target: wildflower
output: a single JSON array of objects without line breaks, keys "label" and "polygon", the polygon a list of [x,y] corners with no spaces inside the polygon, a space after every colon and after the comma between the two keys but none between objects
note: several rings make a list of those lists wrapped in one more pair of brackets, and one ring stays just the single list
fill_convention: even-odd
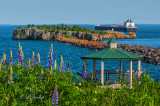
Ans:
[{"label": "wildflower", "polygon": [[51,76],[53,72],[52,70],[52,67],[51,65],[50,74]]},{"label": "wildflower", "polygon": [[95,91],[95,94],[97,94],[97,91]]},{"label": "wildflower", "polygon": [[51,102],[52,106],[55,104],[58,104],[58,93],[57,86],[56,86],[52,96],[52,104]]},{"label": "wildflower", "polygon": [[7,64],[6,58],[6,55],[4,54],[3,53],[3,57],[2,64],[5,68]]},{"label": "wildflower", "polygon": [[43,69],[41,69],[42,71],[41,72],[41,76],[40,81],[43,81],[41,80],[45,81],[45,79]]},{"label": "wildflower", "polygon": [[34,53],[33,51],[31,62],[31,66],[33,66],[35,61],[34,58]]},{"label": "wildflower", "polygon": [[76,88],[77,89],[79,89],[77,85]]},{"label": "wildflower", "polygon": [[9,84],[13,83],[13,78],[12,74],[13,76],[12,65],[10,68],[10,75],[8,83]]},{"label": "wildflower", "polygon": [[69,60],[68,67],[68,71],[72,72],[71,71],[70,62]]},{"label": "wildflower", "polygon": [[0,65],[0,72],[1,70],[1,63]]},{"label": "wildflower", "polygon": [[22,47],[20,46],[20,42],[19,44],[18,57],[20,59],[18,59],[20,66],[24,66],[23,55]]},{"label": "wildflower", "polygon": [[30,59],[29,57],[28,64],[28,68],[26,69],[31,70]]},{"label": "wildflower", "polygon": [[93,81],[93,71],[92,74],[91,81]]},{"label": "wildflower", "polygon": [[47,68],[50,70],[53,63],[53,56],[52,58],[53,50],[53,44],[51,44],[51,46],[50,51],[48,56],[49,58],[48,65],[47,63]]},{"label": "wildflower", "polygon": [[57,70],[57,66],[56,61],[55,59],[54,66],[54,70]]},{"label": "wildflower", "polygon": [[79,86],[81,86],[81,83],[79,83]]},{"label": "wildflower", "polygon": [[10,60],[10,66],[12,63],[12,49],[10,52],[10,57],[9,62]]},{"label": "wildflower", "polygon": [[37,57],[37,61],[36,62],[37,66],[40,65],[40,54],[38,52]]},{"label": "wildflower", "polygon": [[60,68],[60,72],[64,72],[65,67],[64,64],[62,55],[61,54],[61,59]]},{"label": "wildflower", "polygon": [[87,77],[86,69],[85,64],[86,63],[83,63],[83,67],[82,74],[82,79],[84,79],[84,81]]},{"label": "wildflower", "polygon": [[74,83],[73,83],[74,85],[76,84]]}]

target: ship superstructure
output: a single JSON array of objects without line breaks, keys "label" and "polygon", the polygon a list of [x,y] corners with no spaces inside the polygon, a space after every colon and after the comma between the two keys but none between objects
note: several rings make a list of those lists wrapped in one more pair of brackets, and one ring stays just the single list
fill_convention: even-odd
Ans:
[{"label": "ship superstructure", "polygon": [[114,24],[114,26],[102,26],[98,24],[99,25],[95,25],[95,30],[111,30],[123,32],[136,32],[137,30],[137,28],[134,23],[131,19],[128,19],[126,22],[125,20],[123,25],[119,24],[121,25],[118,24]]}]

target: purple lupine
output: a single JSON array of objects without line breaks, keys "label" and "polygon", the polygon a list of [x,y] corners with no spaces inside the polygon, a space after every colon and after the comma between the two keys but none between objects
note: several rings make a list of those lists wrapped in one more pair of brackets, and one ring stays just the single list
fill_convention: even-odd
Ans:
[{"label": "purple lupine", "polygon": [[53,56],[52,58],[53,50],[53,44],[51,44],[51,46],[50,51],[48,56],[49,58],[49,60],[47,64],[47,68],[50,70],[53,63]]},{"label": "purple lupine", "polygon": [[71,72],[70,62],[69,60],[68,67],[68,71]]},{"label": "purple lupine", "polygon": [[34,53],[33,51],[31,62],[31,66],[33,66],[35,62],[34,57]]},{"label": "purple lupine", "polygon": [[10,57],[9,62],[10,60],[10,65],[11,65],[13,60],[12,57],[12,49],[10,52]]},{"label": "purple lupine", "polygon": [[6,55],[4,54],[3,53],[3,58],[2,63],[3,67],[6,67],[7,63],[6,59]]},{"label": "purple lupine", "polygon": [[83,67],[82,74],[82,79],[84,79],[84,81],[87,77],[86,68],[85,63],[83,63]]},{"label": "purple lupine", "polygon": [[65,68],[62,55],[61,54],[61,59],[60,68],[60,72],[64,72],[65,70]]},{"label": "purple lupine", "polygon": [[52,96],[52,104],[51,102],[52,106],[55,104],[58,104],[58,93],[57,86],[56,86]]},{"label": "purple lupine", "polygon": [[36,64],[37,66],[40,65],[40,56],[38,52],[37,57]]}]

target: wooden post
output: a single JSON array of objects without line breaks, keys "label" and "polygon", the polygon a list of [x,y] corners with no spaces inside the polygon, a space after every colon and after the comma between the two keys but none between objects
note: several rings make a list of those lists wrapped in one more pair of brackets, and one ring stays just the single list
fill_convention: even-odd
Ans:
[{"label": "wooden post", "polygon": [[130,64],[129,77],[129,87],[132,88],[132,60],[130,60]]},{"label": "wooden post", "polygon": [[119,79],[121,82],[122,78],[122,60],[120,60],[120,79]]},{"label": "wooden post", "polygon": [[104,85],[104,62],[105,61],[101,60],[101,84]]},{"label": "wooden post", "polygon": [[140,77],[141,65],[141,60],[138,60],[138,80],[140,84]]},{"label": "wooden post", "polygon": [[141,60],[138,60],[138,78],[140,75],[139,76],[141,69]]},{"label": "wooden post", "polygon": [[93,63],[93,79],[97,78],[96,77],[96,72],[95,74],[96,70],[96,60],[94,58]]}]

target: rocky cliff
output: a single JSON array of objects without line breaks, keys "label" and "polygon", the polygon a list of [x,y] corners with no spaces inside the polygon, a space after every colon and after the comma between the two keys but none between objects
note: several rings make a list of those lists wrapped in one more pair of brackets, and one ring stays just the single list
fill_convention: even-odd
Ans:
[{"label": "rocky cliff", "polygon": [[63,31],[47,31],[39,29],[36,27],[33,27],[29,28],[18,28],[14,30],[13,35],[13,39],[16,40],[56,40],[54,39],[58,36],[69,38],[73,38],[84,39],[91,41],[89,40],[96,41],[101,41],[103,39],[115,38],[116,39],[132,39],[136,38],[136,37],[135,33],[129,33],[129,35],[125,35],[125,34],[121,32],[111,31],[106,31],[106,34],[102,35],[90,33],[83,32],[67,31],[61,30]]}]

